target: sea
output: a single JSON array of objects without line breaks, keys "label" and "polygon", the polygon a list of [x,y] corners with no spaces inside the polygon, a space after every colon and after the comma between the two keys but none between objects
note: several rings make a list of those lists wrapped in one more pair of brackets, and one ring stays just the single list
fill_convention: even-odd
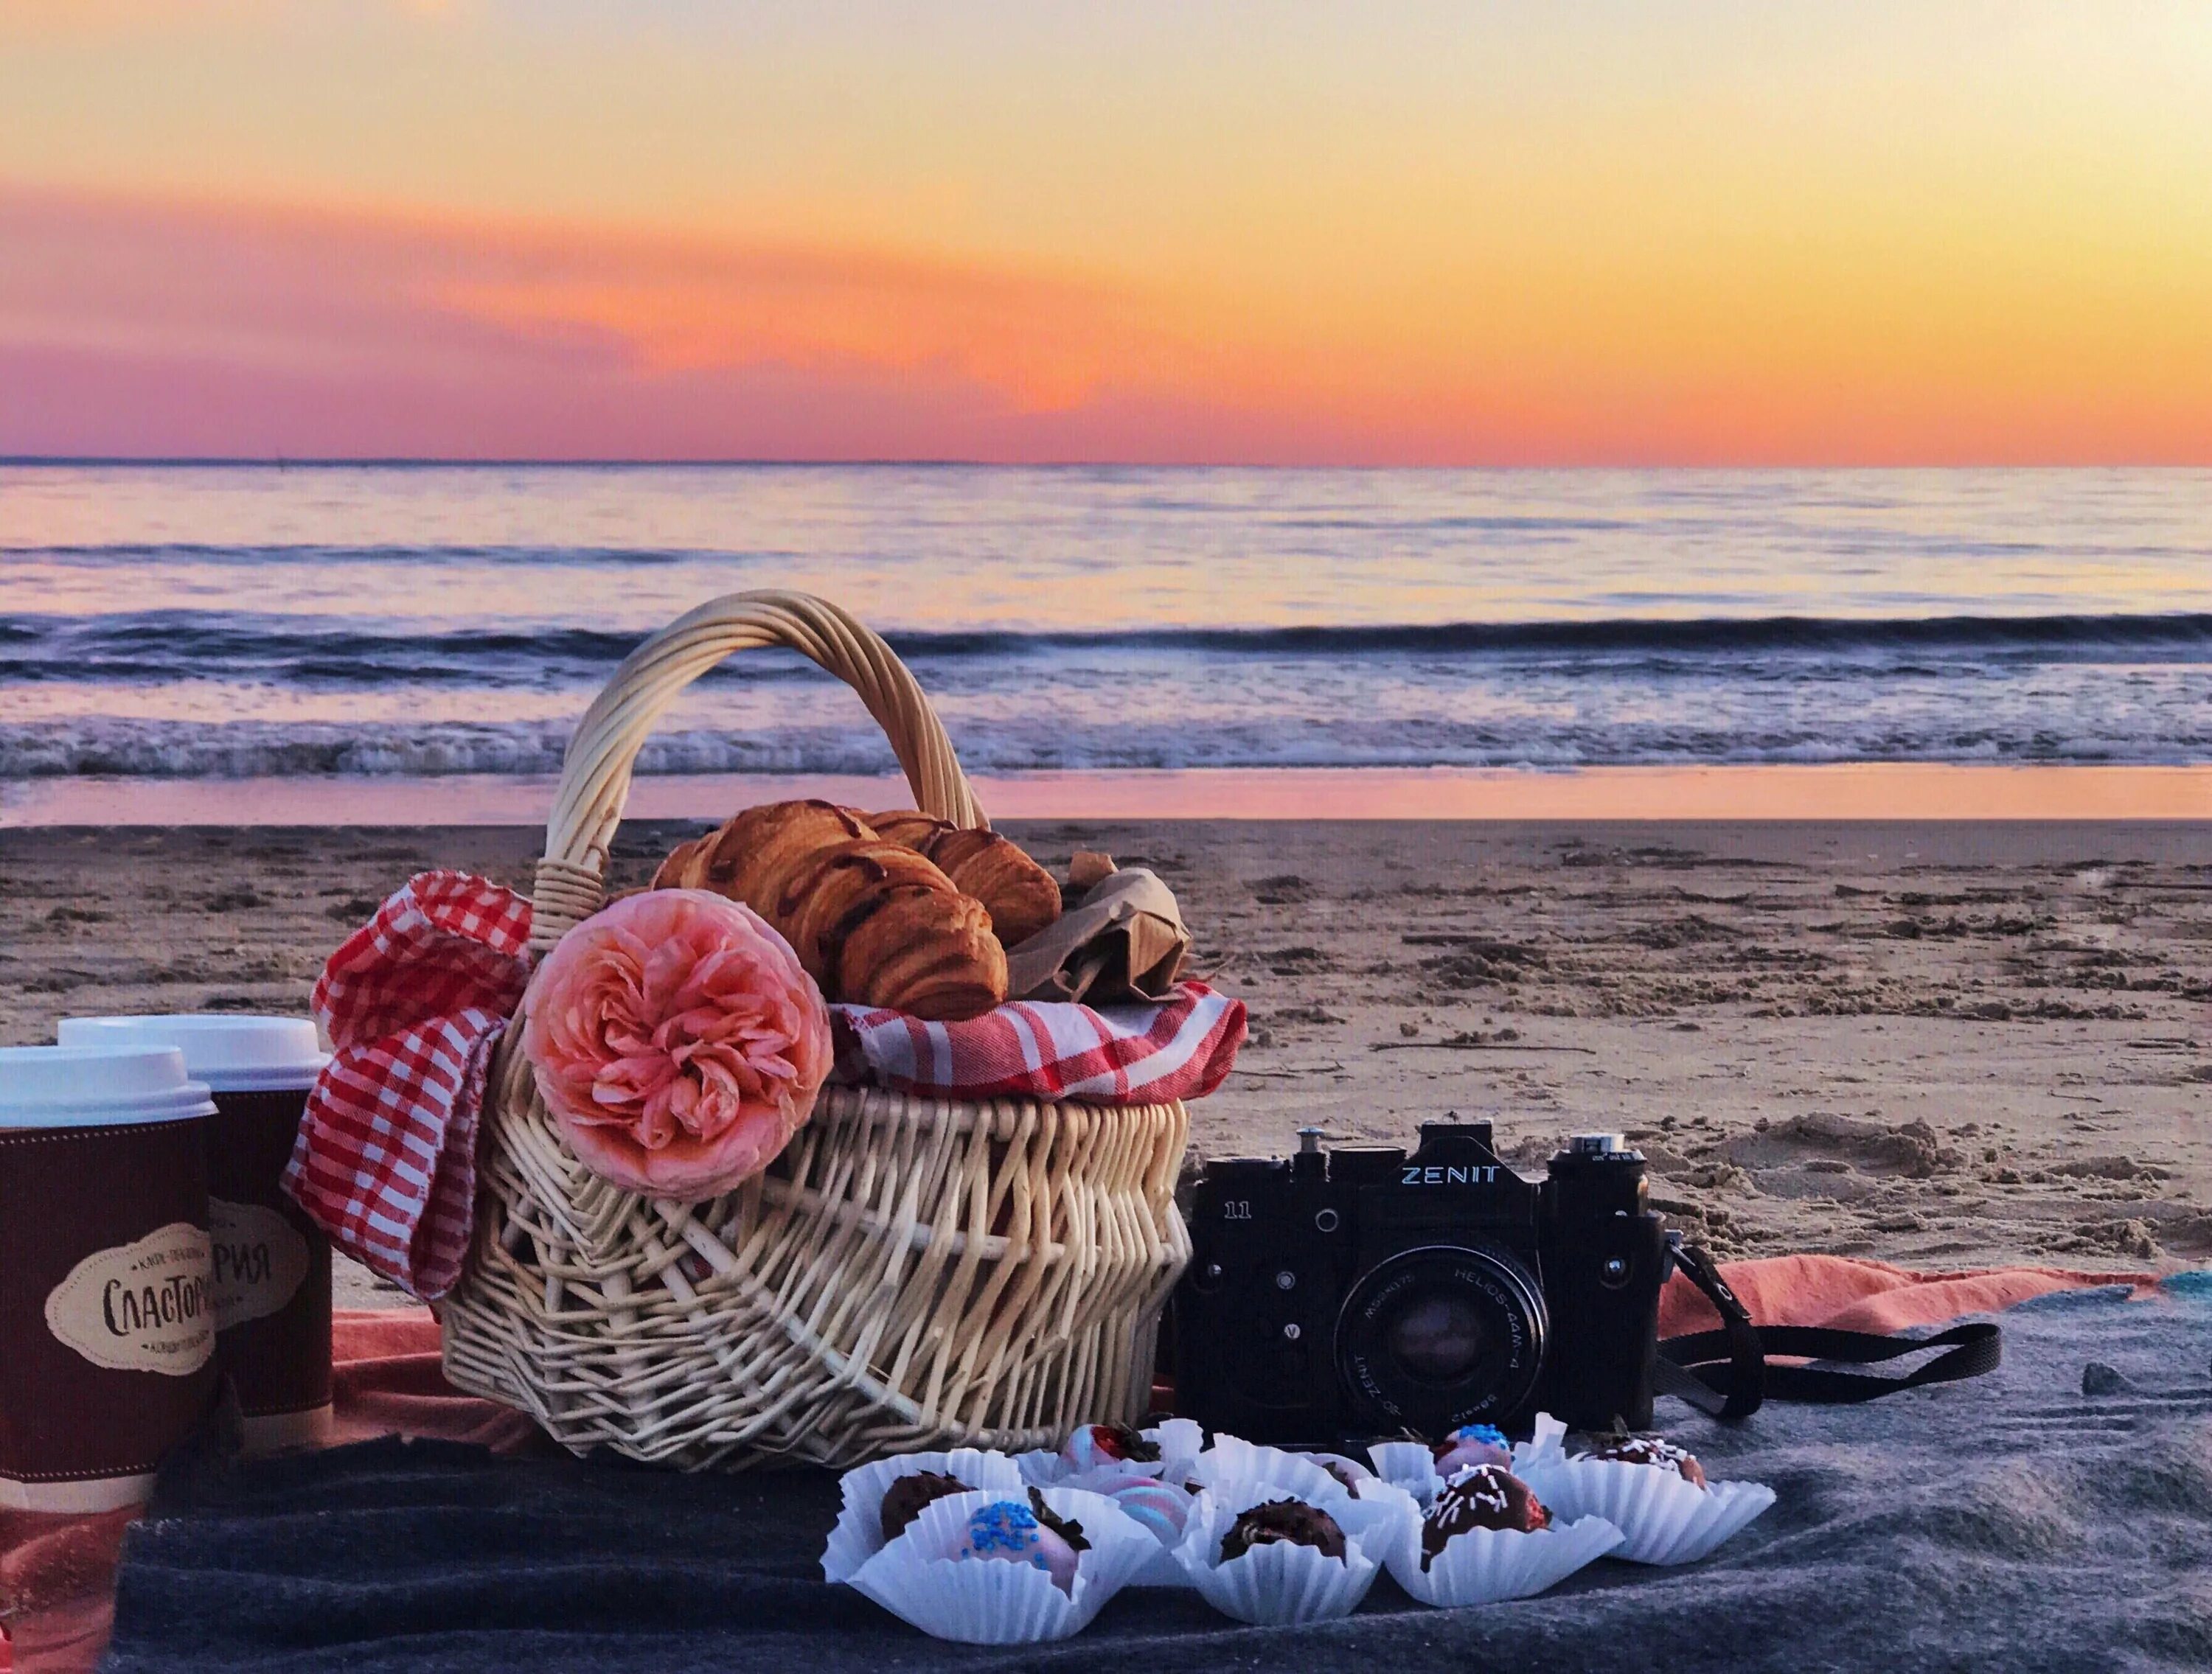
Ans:
[{"label": "sea", "polygon": [[[2212,470],[1455,470],[723,465],[0,464],[0,818],[63,818],[90,806],[163,808],[185,786],[205,806],[438,805],[440,785],[465,784],[489,806],[540,805],[578,715],[641,639],[708,597],[752,588],[804,589],[838,601],[884,633],[933,699],[969,771],[998,782],[1255,781],[1272,773],[1516,776],[1823,766],[2198,768],[2212,763]],[[681,700],[636,762],[640,782],[881,778],[895,770],[888,745],[850,694],[793,653],[754,652],[724,665]]]}]

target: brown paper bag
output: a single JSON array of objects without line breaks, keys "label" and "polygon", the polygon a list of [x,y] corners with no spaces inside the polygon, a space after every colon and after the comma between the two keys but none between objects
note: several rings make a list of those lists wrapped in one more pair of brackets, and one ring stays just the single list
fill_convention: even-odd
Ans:
[{"label": "brown paper bag", "polygon": [[1193,943],[1171,891],[1151,870],[1134,867],[1109,872],[1054,923],[1007,953],[1010,998],[1042,1001],[1079,1001],[1092,1004],[1164,1001],[1170,998]]}]

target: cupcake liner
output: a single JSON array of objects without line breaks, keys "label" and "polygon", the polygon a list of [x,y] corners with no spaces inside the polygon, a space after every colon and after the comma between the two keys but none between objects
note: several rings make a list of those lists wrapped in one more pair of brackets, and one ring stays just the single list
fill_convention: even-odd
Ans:
[{"label": "cupcake liner", "polygon": [[1188,1469],[1206,1449],[1204,1428],[1193,1419],[1176,1417],[1164,1420],[1157,1426],[1144,1429],[1141,1434],[1161,1448],[1165,1476],[1174,1480],[1178,1468]]},{"label": "cupcake liner", "polygon": [[1213,1447],[1192,1464],[1189,1480],[1203,1489],[1233,1482],[1267,1482],[1279,1489],[1274,1498],[1286,1495],[1321,1505],[1350,1498],[1349,1489],[1309,1457],[1268,1446],[1255,1445],[1231,1435],[1218,1434]]},{"label": "cupcake liner", "polygon": [[1073,1473],[1073,1468],[1057,1450],[1028,1450],[1012,1457],[1024,1484],[1043,1488],[1059,1485]]},{"label": "cupcake liner", "polygon": [[1548,1414],[1539,1412],[1534,1422],[1530,1441],[1512,1444],[1512,1472],[1526,1480],[1528,1469],[1567,1462],[1564,1440],[1567,1433],[1567,1425]]},{"label": "cupcake liner", "polygon": [[1063,1594],[1045,1572],[1024,1564],[951,1556],[974,1511],[1003,1499],[1027,1507],[1027,1489],[1009,1492],[975,1492],[947,1496],[926,1507],[907,1531],[874,1554],[849,1577],[850,1586],[932,1637],[976,1644],[1012,1645],[1066,1639],[1086,1628],[1106,1602],[1142,1569],[1158,1549],[1154,1538],[1101,1495],[1054,1487],[1041,1491],[1054,1513],[1080,1523],[1091,1547],[1079,1555],[1072,1590]]},{"label": "cupcake liner", "polygon": [[1453,1536],[1425,1571],[1421,1565],[1421,1534],[1418,1524],[1393,1546],[1386,1560],[1390,1573],[1400,1586],[1419,1603],[1434,1607],[1456,1608],[1535,1596],[1621,1544],[1621,1531],[1610,1522],[1594,1515],[1535,1531],[1474,1529]]},{"label": "cupcake liner", "polygon": [[1382,1566],[1378,1559],[1404,1542],[1408,1527],[1418,1529],[1418,1513],[1403,1495],[1370,1502],[1356,1501],[1319,1467],[1310,1467],[1335,1491],[1334,1500],[1311,1499],[1339,1523],[1346,1538],[1341,1561],[1309,1547],[1283,1542],[1259,1546],[1225,1563],[1220,1560],[1221,1541],[1243,1510],[1282,1497],[1308,1498],[1270,1480],[1249,1478],[1220,1482],[1200,1493],[1175,1556],[1196,1590],[1218,1610],[1237,1620],[1258,1625],[1290,1625],[1348,1616],[1364,1600]]},{"label": "cupcake liner", "polygon": [[1367,1465],[1347,1455],[1316,1451],[1302,1456],[1325,1469],[1334,1465],[1352,1477],[1354,1497],[1360,1497],[1359,1488],[1364,1483],[1381,1480]]},{"label": "cupcake liner", "polygon": [[1192,1590],[1195,1584],[1176,1558],[1175,1547],[1159,1546],[1127,1585],[1133,1588],[1183,1591]]},{"label": "cupcake liner", "polygon": [[1423,1516],[1423,1504],[1407,1489],[1376,1477],[1362,1483],[1353,1498],[1360,1506],[1385,1507],[1389,1517],[1401,1525],[1412,1527],[1417,1531]]},{"label": "cupcake liner", "polygon": [[1757,1483],[1720,1481],[1701,1489],[1668,1469],[1620,1461],[1553,1459],[1533,1463],[1523,1479],[1558,1518],[1602,1517],[1623,1531],[1623,1540],[1608,1556],[1651,1565],[1677,1565],[1701,1561],[1773,1504],[1773,1489]]},{"label": "cupcake liner", "polygon": [[964,1448],[945,1452],[914,1453],[874,1461],[846,1472],[839,1481],[843,1505],[821,1560],[825,1580],[832,1583],[845,1582],[884,1545],[880,1524],[882,1500],[892,1482],[901,1477],[927,1471],[948,1475],[977,1489],[1019,1496],[1025,1485],[1015,1461],[996,1452]]},{"label": "cupcake liner", "polygon": [[1427,1445],[1417,1442],[1398,1441],[1371,1444],[1367,1450],[1375,1474],[1383,1481],[1395,1483],[1425,1506],[1441,1489],[1443,1483],[1434,1469],[1432,1451]]}]

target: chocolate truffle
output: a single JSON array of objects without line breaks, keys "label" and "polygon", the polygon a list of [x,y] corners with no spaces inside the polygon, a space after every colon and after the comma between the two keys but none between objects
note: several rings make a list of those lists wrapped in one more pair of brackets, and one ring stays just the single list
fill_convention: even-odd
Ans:
[{"label": "chocolate truffle", "polygon": [[1531,1533],[1550,1526],[1551,1514],[1524,1482],[1498,1465],[1486,1465],[1468,1467],[1454,1477],[1440,1493],[1425,1517],[1423,1531],[1423,1567],[1425,1570],[1451,1538],[1478,1528]]},{"label": "chocolate truffle", "polygon": [[1314,1547],[1325,1556],[1342,1561],[1346,1554],[1343,1531],[1328,1513],[1297,1499],[1285,1498],[1252,1507],[1239,1515],[1222,1539],[1221,1560],[1224,1563],[1241,1556],[1255,1546],[1285,1543]]},{"label": "chocolate truffle", "polygon": [[[1007,1562],[1027,1565],[1045,1572],[1061,1592],[1070,1592],[1076,1573],[1079,1549],[1057,1529],[1044,1525],[1029,1507],[1003,1500],[976,1508],[951,1555],[957,1558]],[[1060,1527],[1073,1529],[1074,1525],[1061,1524]]]},{"label": "chocolate truffle", "polygon": [[1707,1478],[1698,1460],[1683,1448],[1657,1437],[1622,1437],[1607,1441],[1584,1456],[1590,1459],[1661,1467],[1675,1471],[1684,1480],[1702,1489],[1708,1487]]},{"label": "chocolate truffle", "polygon": [[951,1495],[969,1491],[970,1486],[948,1475],[923,1471],[896,1477],[884,1495],[880,1506],[879,1516],[883,1538],[887,1544],[905,1531],[927,1504]]}]

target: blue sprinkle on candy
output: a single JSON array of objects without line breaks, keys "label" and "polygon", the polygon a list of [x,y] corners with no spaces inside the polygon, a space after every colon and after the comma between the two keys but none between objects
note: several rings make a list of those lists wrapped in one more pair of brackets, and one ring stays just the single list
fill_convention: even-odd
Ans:
[{"label": "blue sprinkle on candy", "polygon": [[968,1549],[979,1557],[1001,1552],[1010,1556],[1028,1561],[1041,1570],[1049,1568],[1041,1548],[1041,1525],[1031,1511],[1017,1504],[1001,1501],[982,1507],[971,1514],[968,1526]]},{"label": "blue sprinkle on candy", "polygon": [[1462,1427],[1451,1433],[1450,1440],[1455,1441],[1470,1441],[1487,1444],[1501,1447],[1508,1447],[1507,1438],[1500,1428],[1488,1424],[1475,1424]]}]

